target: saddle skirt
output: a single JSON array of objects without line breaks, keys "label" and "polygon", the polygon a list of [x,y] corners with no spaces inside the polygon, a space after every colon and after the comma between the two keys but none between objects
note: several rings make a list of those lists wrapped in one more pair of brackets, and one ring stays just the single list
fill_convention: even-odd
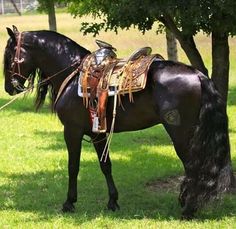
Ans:
[{"label": "saddle skirt", "polygon": [[108,90],[108,95],[112,97],[115,93],[122,94],[130,93],[130,100],[132,100],[132,92],[136,92],[141,90],[145,88],[146,83],[147,79],[147,74],[149,67],[153,61],[157,59],[159,60],[164,58],[158,54],[150,54],[152,48],[145,47],[138,50],[132,54],[128,60],[123,59],[111,58],[107,58],[103,64],[99,66],[96,65],[94,53],[93,53],[86,57],[86,59],[83,64],[79,79],[78,94],[81,97],[87,98],[92,97],[98,97],[97,92],[100,89],[104,90]]}]

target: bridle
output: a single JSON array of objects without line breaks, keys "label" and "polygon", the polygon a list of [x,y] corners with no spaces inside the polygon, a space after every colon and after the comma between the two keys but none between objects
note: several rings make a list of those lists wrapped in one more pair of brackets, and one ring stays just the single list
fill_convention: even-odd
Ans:
[{"label": "bridle", "polygon": [[[32,87],[32,82],[31,77],[25,77],[25,76],[21,74],[21,69],[20,65],[24,62],[24,58],[21,58],[21,50],[23,41],[23,37],[22,33],[19,33],[17,37],[17,44],[15,48],[16,49],[15,54],[13,61],[11,65],[11,69],[10,74],[11,72],[10,79],[11,77],[11,82],[14,88],[21,92],[28,89],[30,87]],[[13,76],[17,76],[24,79],[25,81],[29,81],[29,84],[27,88],[23,85],[19,84],[21,83]]]}]

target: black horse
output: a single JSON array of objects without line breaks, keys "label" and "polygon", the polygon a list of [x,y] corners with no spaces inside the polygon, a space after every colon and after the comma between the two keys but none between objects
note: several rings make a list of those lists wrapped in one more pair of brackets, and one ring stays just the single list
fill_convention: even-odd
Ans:
[{"label": "black horse", "polygon": [[[117,112],[114,132],[131,131],[147,128],[157,124],[163,124],[172,140],[178,156],[182,162],[185,170],[185,178],[182,183],[179,198],[182,209],[182,218],[192,218],[197,209],[210,199],[227,190],[234,185],[234,177],[232,171],[228,133],[228,126],[225,108],[220,96],[211,80],[193,67],[170,61],[156,60],[151,64],[145,89],[133,94],[134,103],[130,103],[128,96],[121,97],[124,110],[121,106],[117,106]],[[55,32],[45,31],[18,32],[16,28],[12,30],[7,28],[10,37],[5,50],[4,57],[5,90],[11,95],[22,92],[26,79],[35,80],[36,70],[39,70],[38,79],[39,85],[37,89],[38,95],[36,101],[38,107],[43,103],[48,89],[52,88],[52,97],[54,101],[63,80],[77,68],[85,56],[90,52],[66,37]],[[96,134],[92,132],[88,109],[84,106],[82,98],[77,96],[78,80],[78,74],[69,83],[57,102],[55,109],[64,127],[64,136],[67,146],[69,158],[68,163],[69,177],[67,198],[63,206],[63,211],[74,212],[74,204],[77,200],[77,178],[80,164],[81,144],[84,134],[91,137],[99,159],[100,159],[106,142],[106,134]],[[108,154],[107,162],[100,161],[101,170],[105,176],[109,192],[108,208],[114,211],[119,208],[118,201],[118,193],[112,177],[111,162]],[[113,97],[109,97],[107,107],[107,122],[109,131],[112,121]]]}]

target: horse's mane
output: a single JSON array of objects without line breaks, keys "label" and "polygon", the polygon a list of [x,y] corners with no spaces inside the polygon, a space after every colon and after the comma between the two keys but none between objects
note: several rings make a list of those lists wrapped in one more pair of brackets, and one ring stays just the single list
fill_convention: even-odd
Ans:
[{"label": "horse's mane", "polygon": [[38,111],[43,105],[45,101],[46,97],[49,91],[50,95],[50,103],[51,111],[55,111],[53,109],[53,105],[55,100],[55,96],[51,96],[53,95],[53,90],[52,86],[48,83],[41,85],[40,82],[42,81],[43,77],[42,78],[43,73],[39,68],[38,70],[37,68],[36,73],[32,78],[33,82],[34,82],[37,75],[38,86],[36,88],[36,96],[34,104],[35,106],[36,111]]},{"label": "horse's mane", "polygon": [[[24,42],[27,45],[31,44],[32,45],[37,45],[43,49],[49,49],[55,52],[56,55],[62,55],[64,54],[60,52],[65,49],[64,47],[70,47],[72,51],[76,52],[78,50],[80,51],[82,56],[90,52],[84,48],[71,39],[61,34],[54,31],[43,30],[39,30],[41,31],[26,32],[28,35],[28,40],[26,35]],[[35,74],[31,76],[33,81],[37,81],[39,86],[37,86],[36,90],[35,107],[37,111],[41,108],[45,101],[46,97],[49,91],[49,95],[51,106],[51,110],[53,111],[54,104],[56,97],[56,95],[54,89],[50,83],[45,83],[41,85],[40,83],[45,77],[44,73],[39,69],[36,69],[36,74]],[[63,44],[63,49],[59,50],[55,49],[56,44]],[[39,40],[37,36],[47,38],[47,42],[43,43],[42,43],[40,39]],[[65,56],[68,55],[65,52]]]}]

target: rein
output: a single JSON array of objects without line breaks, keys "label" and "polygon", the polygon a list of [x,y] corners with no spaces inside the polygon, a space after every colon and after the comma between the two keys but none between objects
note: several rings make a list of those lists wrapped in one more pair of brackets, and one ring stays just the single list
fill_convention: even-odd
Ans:
[{"label": "rein", "polygon": [[14,96],[13,99],[12,99],[2,106],[0,108],[0,112],[2,110],[13,102],[21,96],[25,94],[31,90],[31,89],[32,88],[28,89],[22,92],[21,93]]},{"label": "rein", "polygon": [[[20,93],[14,96],[14,98],[2,106],[0,107],[0,111],[7,106],[13,102],[19,97],[25,94],[30,91],[34,88],[34,85],[30,86],[32,87],[27,87],[27,89],[25,89]],[[54,77],[68,69],[76,65],[78,63],[76,62],[67,67],[52,75],[43,80],[35,85],[36,86],[40,86]],[[28,79],[27,78],[21,75],[18,75],[24,78],[24,79]],[[74,70],[72,73],[75,72]],[[14,73],[17,74],[19,73]]]},{"label": "rein", "polygon": [[43,84],[56,76],[70,68],[76,66],[74,65],[78,64],[78,61],[76,61],[76,62],[65,68],[61,70],[50,76],[49,76],[40,82],[41,83],[35,84],[40,86],[42,84]]}]

